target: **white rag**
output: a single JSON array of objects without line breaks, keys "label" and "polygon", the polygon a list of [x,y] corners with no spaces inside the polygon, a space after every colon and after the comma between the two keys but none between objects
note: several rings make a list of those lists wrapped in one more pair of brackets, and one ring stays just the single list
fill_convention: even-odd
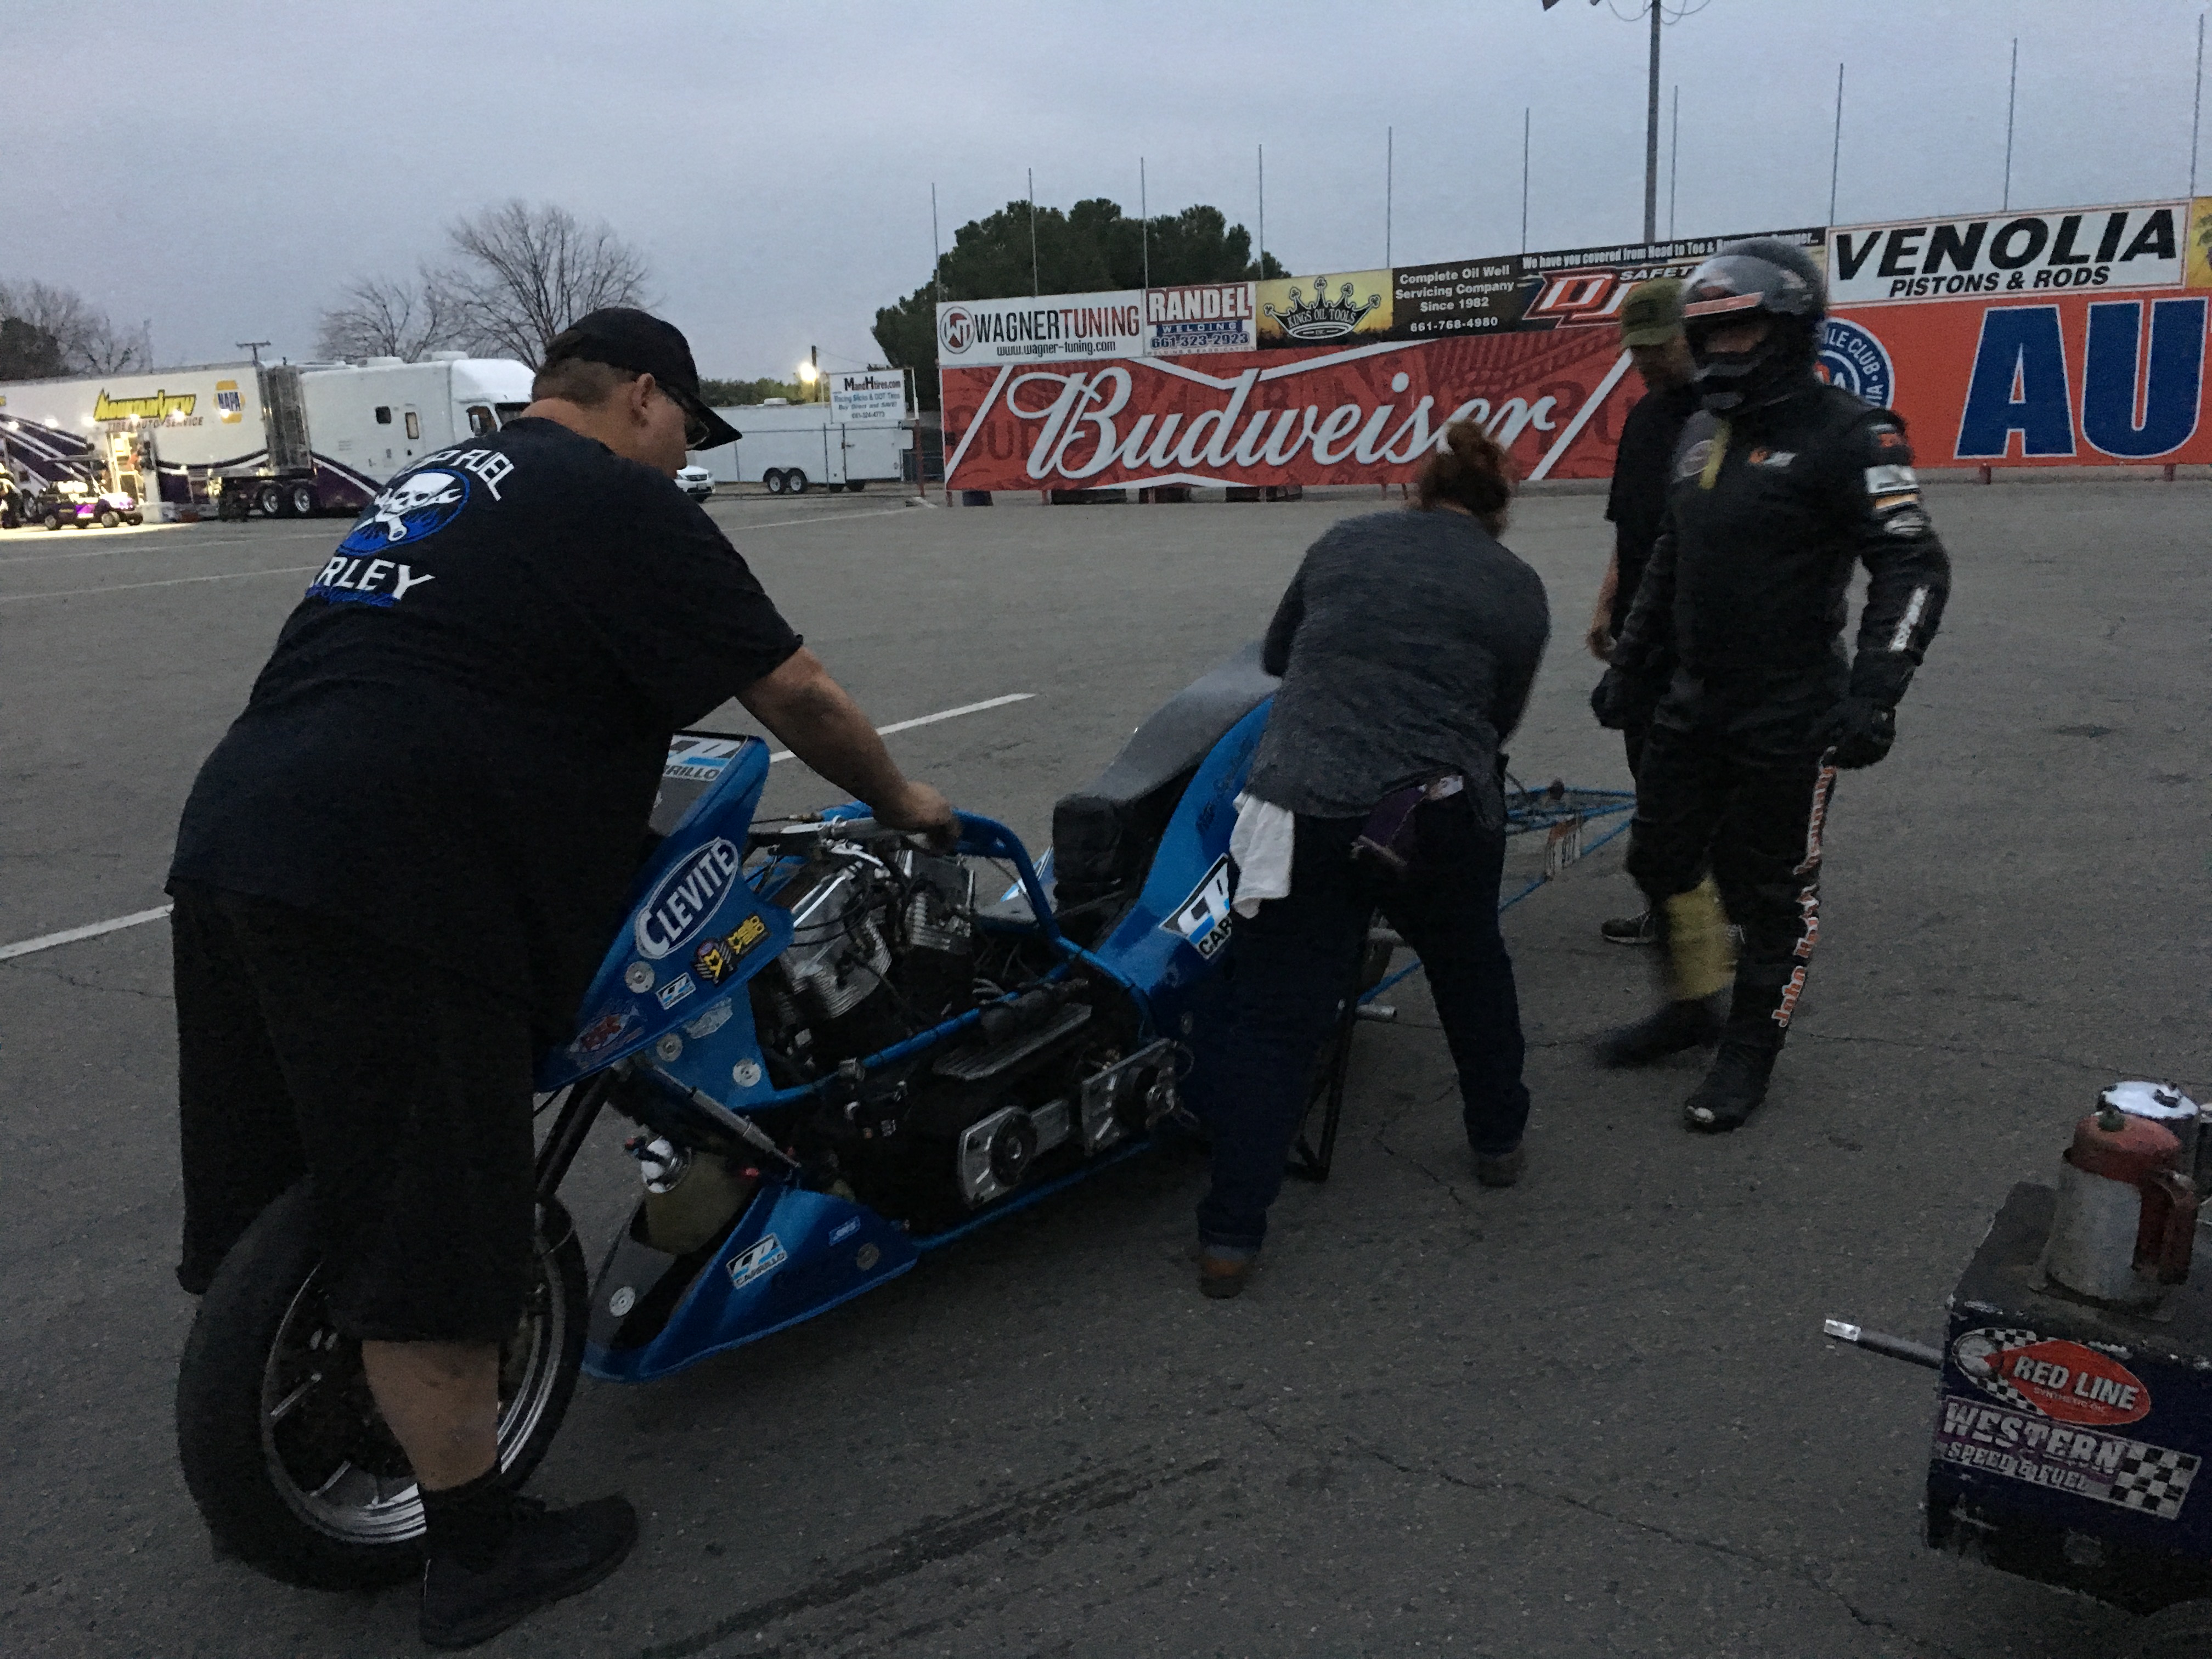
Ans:
[{"label": "white rag", "polygon": [[1237,817],[1228,850],[1238,872],[1233,909],[1246,919],[1255,916],[1262,902],[1287,896],[1291,885],[1295,820],[1290,809],[1259,799],[1246,792],[1235,798]]}]

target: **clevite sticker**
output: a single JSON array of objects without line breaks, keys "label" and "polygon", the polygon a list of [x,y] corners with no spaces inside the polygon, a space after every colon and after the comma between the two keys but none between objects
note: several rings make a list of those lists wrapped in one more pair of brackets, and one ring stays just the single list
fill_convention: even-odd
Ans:
[{"label": "clevite sticker", "polygon": [[663,1009],[670,1009],[693,994],[696,985],[688,974],[679,974],[677,977],[660,988],[655,994]]},{"label": "clevite sticker", "polygon": [[736,881],[742,860],[738,849],[728,840],[719,837],[693,850],[660,880],[639,910],[634,930],[638,950],[647,958],[658,960],[676,952],[705,930]]},{"label": "clevite sticker", "polygon": [[2111,1427],[2140,1420],[2152,1410],[2151,1391],[2131,1371],[2112,1357],[2069,1340],[2039,1338],[2033,1331],[1984,1328],[1964,1332],[1952,1345],[1952,1360],[1977,1388],[2008,1405],[2068,1423]]},{"label": "clevite sticker", "polygon": [[769,1234],[731,1260],[728,1269],[732,1288],[741,1288],[770,1273],[786,1262],[788,1255],[775,1235]]},{"label": "clevite sticker", "polygon": [[2169,1521],[2178,1518],[2201,1462],[2198,1455],[2092,1429],[2077,1428],[1969,1399],[1946,1395],[1936,1440],[1942,1462],[1953,1467],[1983,1471]]},{"label": "clevite sticker", "polygon": [[1231,933],[1231,861],[1225,854],[1219,858],[1189,896],[1160,925],[1162,928],[1183,939],[1203,957],[1210,959],[1226,943]]}]

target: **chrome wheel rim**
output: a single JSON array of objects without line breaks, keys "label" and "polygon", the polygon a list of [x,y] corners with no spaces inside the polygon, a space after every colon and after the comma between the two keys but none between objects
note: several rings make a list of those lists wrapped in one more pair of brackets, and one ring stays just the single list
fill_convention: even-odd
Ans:
[{"label": "chrome wheel rim", "polygon": [[[264,1363],[260,1400],[260,1435],[267,1476],[294,1513],[320,1534],[343,1543],[363,1546],[393,1544],[420,1536],[424,1528],[421,1498],[405,1458],[374,1406],[362,1366],[359,1343],[330,1326],[319,1265],[295,1292]],[[522,1319],[501,1351],[498,1457],[501,1469],[512,1468],[544,1416],[560,1378],[568,1317],[550,1251],[540,1239],[536,1254],[537,1268]]]}]

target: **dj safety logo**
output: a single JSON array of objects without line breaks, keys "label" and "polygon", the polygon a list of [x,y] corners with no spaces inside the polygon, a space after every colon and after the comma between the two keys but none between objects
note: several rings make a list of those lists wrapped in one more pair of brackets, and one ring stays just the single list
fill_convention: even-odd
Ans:
[{"label": "dj safety logo", "polygon": [[1818,368],[1824,379],[1880,407],[1889,407],[1896,386],[1891,357],[1877,337],[1858,323],[1831,316],[1824,323],[1818,354]]}]

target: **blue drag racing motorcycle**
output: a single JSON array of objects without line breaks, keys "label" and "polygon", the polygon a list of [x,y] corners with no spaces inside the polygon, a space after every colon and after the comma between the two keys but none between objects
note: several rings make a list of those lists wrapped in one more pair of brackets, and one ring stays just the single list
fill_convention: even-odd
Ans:
[{"label": "blue drag racing motorcycle", "polygon": [[[1003,824],[963,813],[957,849],[942,854],[876,825],[855,805],[797,823],[756,820],[769,753],[760,739],[687,732],[672,743],[629,917],[598,969],[572,1041],[543,1060],[537,1276],[526,1315],[502,1351],[500,1464],[520,1485],[550,1444],[580,1371],[620,1382],[653,1380],[813,1316],[910,1271],[927,1252],[1145,1148],[1169,1112],[1218,990],[1215,970],[1232,927],[1229,834],[1273,687],[1251,646],[1158,710],[1090,787],[1059,801],[1042,867]],[[385,1583],[416,1570],[422,1513],[410,1473],[368,1395],[356,1345],[328,1326],[304,1191],[272,1204],[231,1253],[204,1302],[179,1370],[179,1430],[184,1472],[219,1547],[289,1582],[336,1589]],[[632,1121],[644,1192],[592,1284],[557,1189],[596,1121],[609,1108]],[[1316,1180],[1328,1174],[1349,1049],[1350,1006],[1319,1063],[1297,1168]],[[1554,788],[1515,798],[1516,826],[1561,826],[1623,809],[1626,798]],[[1363,983],[1379,981],[1391,952],[1387,939],[1370,949]]]}]

